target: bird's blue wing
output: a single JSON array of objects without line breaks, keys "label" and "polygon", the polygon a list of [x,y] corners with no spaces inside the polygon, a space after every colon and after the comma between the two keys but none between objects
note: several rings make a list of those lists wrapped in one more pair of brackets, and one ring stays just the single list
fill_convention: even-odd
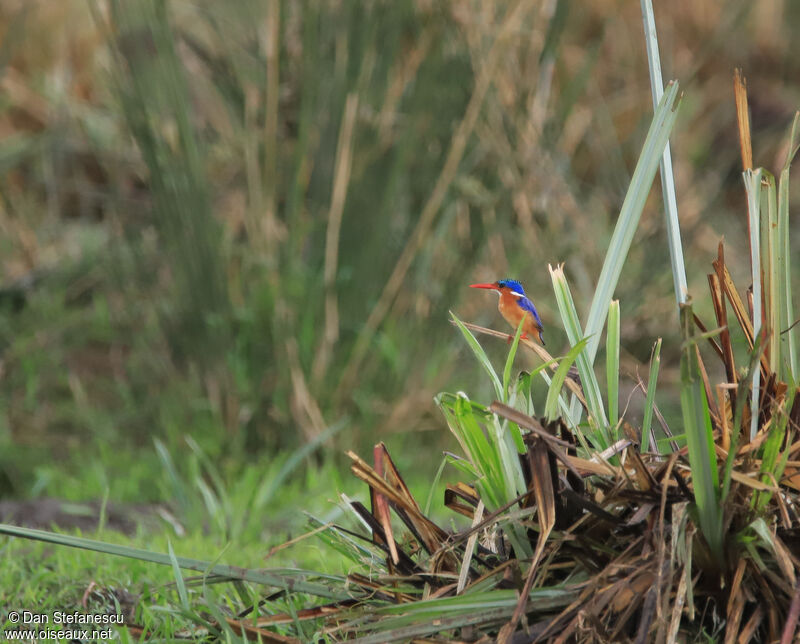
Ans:
[{"label": "bird's blue wing", "polygon": [[519,307],[526,311],[531,312],[539,328],[542,329],[543,327],[541,320],[537,311],[532,301],[528,298],[524,296],[517,298],[517,303]]}]

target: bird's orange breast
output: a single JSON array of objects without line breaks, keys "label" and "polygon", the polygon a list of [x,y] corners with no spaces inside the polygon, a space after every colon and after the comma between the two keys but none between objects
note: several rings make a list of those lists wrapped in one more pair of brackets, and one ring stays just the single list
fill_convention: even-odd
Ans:
[{"label": "bird's orange breast", "polygon": [[523,333],[532,338],[536,338],[541,344],[541,328],[531,313],[521,308],[517,302],[517,298],[509,292],[501,292],[498,309],[506,321],[516,330],[524,317]]},{"label": "bird's orange breast", "polygon": [[504,319],[515,328],[519,325],[521,320],[527,312],[520,308],[515,297],[508,292],[503,292],[500,297],[499,304],[499,310]]}]

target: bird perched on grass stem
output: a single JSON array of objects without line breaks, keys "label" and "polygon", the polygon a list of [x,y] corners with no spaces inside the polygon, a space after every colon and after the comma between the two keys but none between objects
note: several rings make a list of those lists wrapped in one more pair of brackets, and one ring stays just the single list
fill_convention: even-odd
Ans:
[{"label": "bird perched on grass stem", "polygon": [[519,281],[504,279],[492,283],[472,284],[471,287],[493,290],[499,294],[499,302],[498,309],[506,321],[516,330],[524,317],[522,338],[531,338],[535,339],[544,346],[542,335],[543,328],[541,320],[533,303],[525,294],[523,287]]}]

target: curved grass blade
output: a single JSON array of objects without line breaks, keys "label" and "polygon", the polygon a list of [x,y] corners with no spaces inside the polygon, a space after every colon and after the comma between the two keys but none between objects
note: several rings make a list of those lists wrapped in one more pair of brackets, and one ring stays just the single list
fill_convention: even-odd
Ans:
[{"label": "curved grass blade", "polygon": [[459,318],[451,311],[450,313],[451,317],[459,329],[481,365],[490,377],[498,399],[503,399],[503,393],[504,389],[488,357],[480,344],[470,330],[466,328]]},{"label": "curved grass blade", "polygon": [[641,450],[642,453],[647,452],[650,446],[651,428],[655,404],[655,394],[660,364],[660,352],[662,344],[662,340],[660,337],[654,346],[651,358],[649,375],[642,427]]},{"label": "curved grass blade", "polygon": [[679,104],[678,96],[679,84],[672,80],[657,107],[610,242],[592,302],[585,329],[585,335],[590,336],[587,351],[589,362],[593,363],[599,344],[600,336],[608,309],[608,304],[611,300],[654,178],[655,173],[677,116]]}]

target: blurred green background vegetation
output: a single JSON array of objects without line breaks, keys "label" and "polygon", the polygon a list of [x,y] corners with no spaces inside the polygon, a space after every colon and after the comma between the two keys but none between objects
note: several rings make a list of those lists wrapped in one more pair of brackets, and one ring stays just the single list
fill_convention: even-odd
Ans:
[{"label": "blurred green background vegetation", "polygon": [[[639,3],[629,0],[413,1],[166,1],[1,0],[0,10],[0,264],[0,497],[157,502],[188,510],[186,481],[215,477],[234,488],[257,487],[263,473],[278,474],[297,450],[315,440],[323,445],[292,484],[327,501],[349,484],[340,453],[386,440],[405,474],[428,479],[453,441],[432,402],[437,391],[478,388],[479,375],[446,313],[502,329],[493,298],[466,288],[469,282],[520,278],[540,310],[553,356],[565,351],[546,265],[564,262],[581,314],[587,306],[652,110]],[[656,7],[665,78],[679,78],[685,94],[672,145],[690,291],[708,319],[705,276],[723,234],[729,255],[745,257],[746,213],[732,92],[734,66],[748,77],[756,164],[774,170],[782,164],[786,129],[800,100],[800,45],[793,35],[800,24],[800,5],[786,0],[766,3],[675,0]],[[669,408],[670,384],[678,381],[679,338],[659,189],[653,191],[621,282],[623,373],[636,374],[658,336],[665,336],[659,391]],[[747,285],[747,262],[732,263],[738,285]],[[487,344],[491,356],[504,356],[506,346]],[[642,396],[635,394],[629,412],[634,418]]]}]

